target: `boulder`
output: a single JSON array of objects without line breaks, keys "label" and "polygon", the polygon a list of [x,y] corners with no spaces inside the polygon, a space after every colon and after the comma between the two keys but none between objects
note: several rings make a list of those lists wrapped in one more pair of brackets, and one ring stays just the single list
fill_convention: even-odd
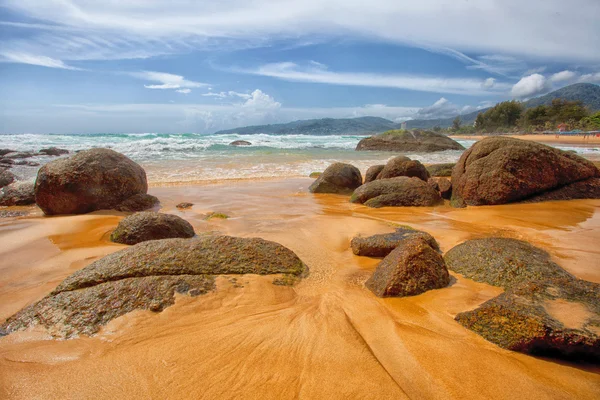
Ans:
[{"label": "boulder", "polygon": [[13,159],[13,160],[18,159],[29,158],[34,156],[35,154],[31,152],[12,152],[5,155],[4,158]]},{"label": "boulder", "polygon": [[252,145],[252,143],[248,141],[242,140],[237,140],[232,142],[228,145],[233,146],[248,146]]},{"label": "boulder", "polygon": [[356,189],[352,195],[350,201],[354,203],[360,203],[370,207],[399,206],[432,206],[442,202],[439,192],[434,189],[421,179],[414,177],[398,177],[389,179],[379,179],[365,184]]},{"label": "boulder", "polygon": [[382,260],[371,277],[366,283],[367,288],[380,297],[399,297],[416,295],[429,290],[446,287],[449,283],[450,277],[442,256],[425,240],[421,237],[414,237],[402,241],[393,251]]},{"label": "boulder", "polygon": [[373,257],[385,257],[401,244],[404,241],[413,238],[420,238],[424,240],[435,250],[439,252],[439,246],[436,240],[428,233],[405,227],[400,227],[395,232],[384,234],[378,234],[367,237],[356,237],[351,240],[351,246],[352,250],[355,255]]},{"label": "boulder", "polygon": [[51,148],[46,148],[39,150],[39,154],[50,156],[58,156],[62,155],[69,154],[69,150],[57,148],[58,147],[49,147]]},{"label": "boulder", "polygon": [[309,174],[309,178],[311,178],[315,179],[319,177],[321,174],[322,176],[322,172],[312,172]]},{"label": "boulder", "polygon": [[507,238],[485,238],[470,240],[451,249],[444,257],[448,268],[476,281],[502,287],[506,292],[486,302],[474,310],[461,313],[455,317],[458,322],[501,347],[530,354],[596,362],[600,361],[600,285],[578,279],[570,274],[553,261],[548,253],[523,241]]},{"label": "boulder", "polygon": [[2,156],[2,157],[10,153],[14,153],[16,152],[15,150],[5,149],[0,149],[0,156]]},{"label": "boulder", "polygon": [[11,159],[5,158],[1,158],[0,161],[0,166],[3,166],[4,168],[8,167],[8,168],[12,167],[15,163],[15,161]]},{"label": "boulder", "polygon": [[388,162],[379,174],[376,179],[386,179],[403,176],[412,177],[416,177],[424,181],[429,180],[429,173],[423,165],[419,161],[410,159],[404,156],[397,156],[388,161]]},{"label": "boulder", "polygon": [[142,193],[131,196],[127,199],[116,206],[115,205],[115,210],[125,212],[131,212],[144,211],[153,208],[159,204],[160,202],[158,198],[154,196],[147,194]]},{"label": "boulder", "polygon": [[444,177],[432,177],[427,181],[429,185],[439,192],[442,198],[447,199],[451,199],[452,189],[452,185],[450,180]]},{"label": "boulder", "polygon": [[171,238],[192,238],[195,234],[194,229],[190,223],[183,219],[175,215],[152,212],[139,212],[128,216],[121,221],[111,235],[109,240],[118,243],[131,245],[150,240],[166,239]]},{"label": "boulder", "polygon": [[2,168],[1,170],[0,168],[0,188],[4,187],[10,184],[15,181],[15,176],[9,171]]},{"label": "boulder", "polygon": [[551,191],[542,193],[521,201],[525,203],[529,203],[547,201],[570,200],[575,199],[600,199],[600,178],[591,178],[586,180],[575,182]]},{"label": "boulder", "polygon": [[366,172],[364,183],[372,182],[372,181],[376,180],[378,176],[385,167],[385,165],[376,165],[368,168]]},{"label": "boulder", "polygon": [[442,163],[440,164],[433,164],[426,166],[426,167],[431,177],[451,177],[453,168],[457,164],[453,163]]},{"label": "boulder", "polygon": [[148,186],[145,172],[143,168],[125,156],[112,150],[98,148],[77,153],[71,157],[54,160],[41,167],[38,173],[35,189],[37,205],[48,215],[65,214],[80,214],[103,209],[112,209],[134,195],[146,194]]},{"label": "boulder", "polygon": [[505,137],[490,137],[475,143],[471,148],[464,152],[453,171],[452,178],[452,205],[459,207],[470,205],[492,205],[523,201],[538,196],[538,202],[548,197],[550,192],[561,190],[557,196],[564,199],[589,195],[598,199],[595,181],[590,181],[591,192],[586,192],[588,184],[584,184],[583,191],[581,185],[569,190],[561,189],[574,183],[600,177],[600,172],[593,163],[577,155],[538,143]]},{"label": "boulder", "polygon": [[22,206],[35,204],[34,184],[31,182],[16,182],[0,189],[0,206]]},{"label": "boulder", "polygon": [[362,176],[359,169],[349,164],[339,163],[334,163],[327,168],[309,187],[309,191],[313,193],[333,193],[346,194],[351,192],[362,184]]},{"label": "boulder", "polygon": [[357,144],[356,151],[368,150],[387,151],[410,152],[432,152],[448,150],[464,150],[464,147],[457,142],[445,135],[431,131],[419,130],[391,130],[378,135],[363,139]]},{"label": "boulder", "polygon": [[194,206],[194,204],[192,203],[187,202],[183,202],[176,205],[176,208],[181,209],[188,209]]},{"label": "boulder", "polygon": [[290,250],[276,243],[257,238],[239,238],[224,236],[207,236],[202,238],[184,239],[165,239],[144,242],[109,255],[72,274],[47,296],[7,319],[0,327],[0,335],[40,325],[48,329],[53,336],[66,338],[81,334],[92,335],[111,320],[136,309],[161,311],[175,302],[175,293],[196,296],[215,289],[215,274],[285,274],[301,277],[308,271],[301,260]]}]

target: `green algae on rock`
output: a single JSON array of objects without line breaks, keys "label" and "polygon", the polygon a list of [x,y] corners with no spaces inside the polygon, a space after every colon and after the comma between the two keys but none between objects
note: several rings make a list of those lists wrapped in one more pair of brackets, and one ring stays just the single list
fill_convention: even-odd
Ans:
[{"label": "green algae on rock", "polygon": [[434,164],[426,165],[427,170],[432,177],[451,177],[453,168],[457,164],[453,163],[441,163],[439,164]]}]

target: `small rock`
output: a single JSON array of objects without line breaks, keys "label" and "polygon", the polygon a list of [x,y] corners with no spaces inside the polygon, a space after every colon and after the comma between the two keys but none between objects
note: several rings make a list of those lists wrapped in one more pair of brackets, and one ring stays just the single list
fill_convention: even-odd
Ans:
[{"label": "small rock", "polygon": [[442,198],[447,199],[451,199],[452,189],[452,185],[450,180],[446,178],[442,177],[432,177],[427,181],[429,185],[439,192]]},{"label": "small rock", "polygon": [[187,202],[183,202],[176,205],[176,208],[181,209],[188,209],[194,206],[194,204],[192,203]]},{"label": "small rock", "polygon": [[153,208],[159,204],[160,202],[158,198],[154,196],[147,194],[141,193],[132,196],[116,206],[115,205],[115,210],[123,212],[131,212],[144,211]]},{"label": "small rock", "polygon": [[367,171],[366,172],[364,183],[372,182],[372,181],[376,180],[378,176],[385,167],[385,165],[375,165],[370,167],[369,167]]},{"label": "small rock", "polygon": [[2,169],[1,171],[0,169],[0,188],[4,187],[14,182],[15,180],[15,176],[10,171]]},{"label": "small rock", "polygon": [[233,146],[248,146],[252,145],[252,143],[248,141],[242,140],[237,140],[232,142],[228,145]]},{"label": "small rock", "polygon": [[152,240],[174,238],[192,238],[195,234],[194,229],[190,223],[183,219],[175,215],[152,212],[138,212],[123,219],[118,225],[111,235],[110,240],[117,243],[132,245],[142,242]]},{"label": "small rock", "polygon": [[398,228],[395,233],[379,234],[367,237],[357,237],[352,239],[351,244],[352,251],[355,255],[373,257],[385,257],[390,253],[404,241],[416,237],[421,238],[427,242],[434,250],[439,251],[439,246],[436,240],[429,234],[425,232],[406,228]]},{"label": "small rock", "polygon": [[210,212],[212,213],[208,213],[204,218],[206,220],[215,219],[213,218],[220,219],[227,219],[230,217],[226,214],[221,212]]},{"label": "small rock", "polygon": [[35,204],[34,182],[16,182],[4,187],[0,191],[0,206],[13,206],[17,205],[19,206]]},{"label": "small rock", "polygon": [[310,185],[309,190],[312,193],[333,193],[346,194],[350,193],[355,189],[362,185],[362,177],[360,171],[355,167],[349,164],[341,163],[335,163],[331,165]]},{"label": "small rock", "polygon": [[4,156],[10,153],[16,153],[16,151],[15,150],[5,149],[0,149],[0,156]]},{"label": "small rock", "polygon": [[58,156],[62,155],[69,154],[69,150],[57,148],[58,147],[51,147],[49,148],[42,149],[38,152],[41,154],[49,156]]},{"label": "small rock", "polygon": [[31,152],[13,152],[5,155],[4,158],[13,159],[20,159],[33,157],[35,154]]},{"label": "small rock", "polygon": [[322,175],[322,172],[311,172],[309,176],[309,178],[317,178]]}]

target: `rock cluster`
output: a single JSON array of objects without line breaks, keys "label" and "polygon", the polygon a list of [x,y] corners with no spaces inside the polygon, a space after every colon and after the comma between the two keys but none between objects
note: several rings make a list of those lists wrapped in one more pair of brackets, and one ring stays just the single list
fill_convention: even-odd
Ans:
[{"label": "rock cluster", "polygon": [[431,131],[419,130],[410,130],[406,131],[400,130],[391,130],[378,135],[363,139],[357,144],[356,151],[370,150],[385,151],[408,152],[432,152],[448,150],[464,150],[464,147],[452,139],[442,134]]}]

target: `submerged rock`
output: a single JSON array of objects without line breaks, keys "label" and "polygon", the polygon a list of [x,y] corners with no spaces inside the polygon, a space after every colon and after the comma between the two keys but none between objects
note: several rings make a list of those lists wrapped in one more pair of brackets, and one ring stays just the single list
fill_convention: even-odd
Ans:
[{"label": "submerged rock", "polygon": [[457,164],[453,163],[442,163],[440,164],[433,164],[426,166],[426,167],[431,177],[451,177],[453,168]]},{"label": "submerged rock", "polygon": [[41,324],[57,337],[69,337],[79,334],[93,334],[111,320],[136,309],[160,311],[174,303],[174,293],[179,293],[195,296],[215,289],[214,274],[287,274],[302,277],[306,272],[306,268],[300,259],[290,250],[276,243],[256,238],[239,238],[224,236],[209,236],[195,239],[165,239],[144,242],[109,255],[72,274],[45,298],[25,308],[6,320],[0,327],[0,331],[6,334]]},{"label": "submerged rock", "polygon": [[58,156],[62,155],[69,154],[69,150],[57,148],[58,147],[49,147],[51,148],[46,148],[39,150],[39,153],[44,155],[51,156]]},{"label": "submerged rock", "polygon": [[334,163],[327,168],[309,187],[309,191],[313,193],[333,193],[346,194],[351,192],[362,184],[362,176],[359,169],[349,164],[339,163]]},{"label": "submerged rock", "polygon": [[474,280],[502,287],[506,292],[486,302],[474,310],[458,314],[455,319],[462,325],[481,335],[486,339],[504,348],[529,354],[600,363],[600,285],[578,279],[553,262],[548,253],[525,242],[506,238],[486,238],[470,240],[451,249],[444,257],[448,268]]},{"label": "submerged rock", "polygon": [[252,145],[252,143],[248,141],[242,140],[237,140],[232,142],[228,145],[235,146],[247,146]]},{"label": "submerged rock", "polygon": [[0,189],[0,206],[22,206],[35,204],[34,184],[31,182],[16,182]]},{"label": "submerged rock", "polygon": [[450,280],[447,268],[441,255],[428,242],[421,237],[413,237],[400,242],[398,246],[382,260],[371,277],[366,283],[367,288],[380,297],[399,297],[416,295],[432,289],[442,288],[447,286]]},{"label": "submerged rock", "polygon": [[[464,152],[453,171],[452,178],[453,193],[452,204],[458,207],[469,205],[494,205],[535,199],[539,201],[554,198],[552,192],[559,191],[556,195],[559,199],[582,198],[600,198],[600,192],[596,178],[600,178],[600,172],[593,163],[577,155],[538,143],[518,139],[502,137],[492,137],[481,140]],[[569,189],[565,188],[573,183],[591,180],[587,183],[575,185]]]},{"label": "submerged rock", "polygon": [[38,172],[35,190],[37,203],[46,215],[65,214],[81,214],[103,209],[112,209],[132,196],[146,193],[148,188],[145,172],[142,167],[123,155],[112,150],[99,148],[80,152],[70,157],[53,161],[43,166]]},{"label": "submerged rock", "polygon": [[448,150],[464,150],[464,147],[452,139],[442,134],[431,131],[419,130],[411,130],[407,131],[401,130],[391,130],[378,135],[363,139],[357,144],[356,151],[367,150],[388,151],[411,152],[432,152]]},{"label": "submerged rock", "polygon": [[412,177],[416,177],[426,182],[430,177],[428,172],[424,166],[417,160],[411,160],[410,158],[403,156],[399,156],[393,158],[389,161],[378,175],[376,179],[385,179],[403,176]]},{"label": "submerged rock", "polygon": [[131,245],[150,240],[174,238],[192,238],[195,234],[194,229],[190,223],[183,219],[175,215],[152,212],[138,212],[123,219],[112,233],[110,239],[113,242]]},{"label": "submerged rock", "polygon": [[421,238],[427,242],[434,250],[439,251],[439,246],[436,240],[429,234],[425,232],[403,227],[391,233],[379,234],[367,237],[356,237],[351,240],[351,246],[352,250],[355,255],[373,257],[385,257],[390,253],[404,241],[413,238]]},{"label": "submerged rock", "polygon": [[372,182],[372,181],[376,180],[378,176],[385,167],[385,165],[376,165],[368,168],[366,172],[364,183]]},{"label": "submerged rock", "polygon": [[9,185],[15,181],[15,176],[9,171],[2,168],[1,170],[0,168],[0,188],[4,187],[8,185]]},{"label": "submerged rock", "polygon": [[442,177],[432,177],[427,181],[429,185],[439,192],[442,198],[447,199],[451,199],[452,189],[452,185],[450,180],[446,178]]},{"label": "submerged rock", "polygon": [[115,210],[125,212],[131,212],[144,211],[153,208],[159,204],[160,202],[158,198],[154,196],[147,194],[142,193],[131,196],[127,199],[116,206],[115,205]]},{"label": "submerged rock", "polygon": [[4,158],[16,160],[14,159],[20,159],[33,157],[35,154],[31,152],[12,152],[5,155]]},{"label": "submerged rock", "polygon": [[194,206],[194,204],[192,203],[187,202],[183,202],[176,205],[176,208],[181,209],[188,209]]},{"label": "submerged rock", "polygon": [[309,174],[309,178],[315,178],[315,179],[322,175],[322,172],[312,172]]},{"label": "submerged rock", "polygon": [[354,203],[360,203],[370,207],[376,208],[386,206],[432,206],[441,202],[441,198],[439,192],[434,189],[421,179],[414,177],[399,177],[388,179],[379,179],[365,184],[356,189],[352,195],[350,201]]},{"label": "submerged rock", "polygon": [[0,149],[0,156],[2,156],[2,157],[10,153],[16,153],[16,151],[15,150],[7,149]]}]

